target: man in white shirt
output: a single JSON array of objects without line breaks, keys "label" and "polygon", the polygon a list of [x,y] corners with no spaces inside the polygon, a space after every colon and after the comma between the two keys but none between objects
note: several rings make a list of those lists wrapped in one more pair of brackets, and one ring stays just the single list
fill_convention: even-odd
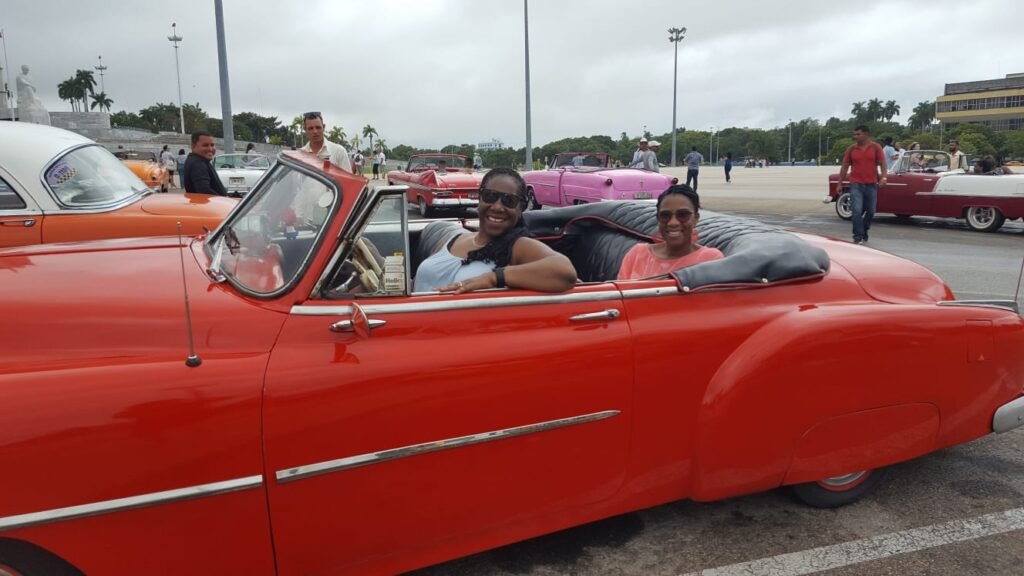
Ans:
[{"label": "man in white shirt", "polygon": [[300,150],[312,153],[323,159],[327,160],[344,171],[353,172],[353,168],[346,149],[342,146],[325,139],[324,134],[324,122],[320,112],[308,112],[303,114],[303,127],[309,142]]},{"label": "man in white shirt", "polygon": [[642,137],[639,142],[638,147],[634,154],[629,166],[631,168],[642,168],[642,164],[645,153],[648,151],[648,141],[646,138]]},{"label": "man in white shirt", "polygon": [[377,156],[377,159],[381,176],[386,176],[386,156],[382,148]]}]

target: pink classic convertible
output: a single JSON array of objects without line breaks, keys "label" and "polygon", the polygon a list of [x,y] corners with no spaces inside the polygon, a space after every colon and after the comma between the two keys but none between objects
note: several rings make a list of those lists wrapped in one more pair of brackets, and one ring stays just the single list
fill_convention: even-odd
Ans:
[{"label": "pink classic convertible", "polygon": [[543,205],[564,206],[614,200],[636,200],[657,198],[665,189],[677,182],[678,178],[638,169],[609,167],[609,158],[607,153],[577,152],[559,153],[547,169],[523,173],[527,185],[531,209],[540,209]]}]

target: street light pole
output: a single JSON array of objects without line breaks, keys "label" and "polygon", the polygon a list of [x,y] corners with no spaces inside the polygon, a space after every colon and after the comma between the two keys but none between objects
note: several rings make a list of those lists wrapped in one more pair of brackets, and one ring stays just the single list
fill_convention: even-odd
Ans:
[{"label": "street light pole", "polygon": [[215,11],[218,51],[222,111],[223,143],[225,153],[230,154],[234,152],[233,118],[232,113],[226,49],[222,0],[215,0]]},{"label": "street light pole", "polygon": [[823,125],[819,125],[818,151],[817,159],[815,163],[818,166],[821,162],[822,150],[821,146]]},{"label": "street light pole", "polygon": [[677,151],[677,82],[678,60],[678,45],[682,40],[686,32],[686,27],[680,28],[670,28],[668,31],[670,35],[669,39],[674,45],[674,65],[673,84],[672,141],[671,166],[676,167]]},{"label": "street light pole", "polygon": [[792,164],[792,120],[790,117],[789,122],[789,128],[788,149],[788,161]]},{"label": "street light pole", "polygon": [[105,95],[105,89],[104,76],[105,70],[109,68],[102,64],[102,55],[98,55],[99,65],[94,67],[99,73],[101,81],[101,92]]},{"label": "street light pole", "polygon": [[531,123],[530,88],[529,38],[528,29],[528,0],[524,0],[524,32],[525,54],[525,66],[526,118],[526,170],[533,170],[532,144]]},{"label": "street light pole", "polygon": [[713,166],[713,153],[714,149],[713,145],[714,141],[714,126],[711,126],[710,131],[709,155],[708,160],[709,164]]},{"label": "street light pole", "polygon": [[174,44],[176,68],[178,93],[180,124],[181,134],[185,134],[184,120],[180,76],[180,67],[178,51],[178,42],[182,41],[182,37],[178,36],[176,32],[176,23],[172,23],[172,35],[168,36],[168,40]]}]

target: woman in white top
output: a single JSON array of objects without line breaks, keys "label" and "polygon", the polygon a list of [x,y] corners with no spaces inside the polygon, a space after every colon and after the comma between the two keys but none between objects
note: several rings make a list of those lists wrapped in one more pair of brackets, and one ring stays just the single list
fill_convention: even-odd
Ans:
[{"label": "woman in white top", "polygon": [[483,289],[507,287],[550,292],[560,292],[572,288],[577,278],[575,270],[568,258],[529,236],[522,218],[522,210],[526,203],[526,183],[517,172],[507,168],[497,168],[489,171],[480,184],[478,213],[480,219],[479,232],[468,232],[456,237],[424,261],[418,268],[415,279],[415,292],[436,291],[460,293]]}]

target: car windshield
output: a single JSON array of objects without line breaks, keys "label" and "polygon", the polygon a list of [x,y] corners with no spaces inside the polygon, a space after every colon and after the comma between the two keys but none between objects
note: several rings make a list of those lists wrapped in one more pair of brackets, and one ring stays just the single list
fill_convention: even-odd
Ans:
[{"label": "car windshield", "polygon": [[270,166],[270,160],[265,156],[254,154],[232,154],[216,156],[213,162],[215,169],[239,169],[243,168],[252,169],[268,169]]},{"label": "car windshield", "polygon": [[124,151],[120,150],[114,153],[115,157],[124,160],[156,161],[156,154],[152,152]]},{"label": "car windshield", "polygon": [[457,170],[462,168],[466,162],[466,158],[462,156],[421,156],[410,159],[408,167],[408,171],[431,169],[437,169],[439,166],[439,162],[443,161],[447,164],[446,168],[450,170]]},{"label": "car windshield", "polygon": [[554,168],[566,166],[605,167],[605,157],[594,154],[580,153],[561,153],[555,156],[552,166]]},{"label": "car windshield", "polygon": [[65,207],[74,208],[90,208],[117,204],[138,196],[148,193],[148,188],[133,172],[107,150],[97,145],[92,145],[72,150],[51,164],[44,174],[44,180],[57,201]]},{"label": "car windshield", "polygon": [[296,278],[313,251],[335,205],[338,196],[334,188],[311,176],[279,164],[277,169],[269,173],[251,200],[245,203],[218,232],[211,249],[211,272],[222,274],[243,290],[258,294],[271,294],[287,286]]},{"label": "car windshield", "polygon": [[953,170],[960,167],[950,167],[950,156],[947,152],[933,151],[909,151],[905,153],[900,165],[901,170],[913,172],[933,172]]}]

